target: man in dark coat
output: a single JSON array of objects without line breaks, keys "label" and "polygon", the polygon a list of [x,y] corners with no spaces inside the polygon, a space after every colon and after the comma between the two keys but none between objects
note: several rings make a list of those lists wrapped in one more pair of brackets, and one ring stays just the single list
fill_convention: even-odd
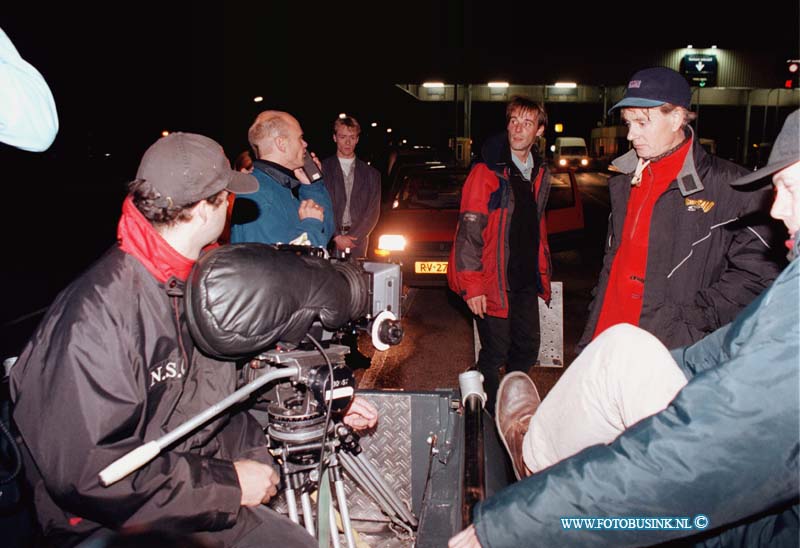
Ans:
[{"label": "man in dark coat", "polygon": [[[193,537],[208,546],[316,546],[315,540],[298,525],[261,505],[275,495],[280,482],[259,423],[246,411],[226,412],[162,451],[150,461],[108,487],[101,484],[97,474],[114,461],[214,405],[234,391],[239,377],[235,364],[211,359],[195,346],[186,321],[184,285],[202,249],[216,241],[225,224],[228,191],[246,195],[259,189],[253,176],[231,170],[221,146],[207,137],[175,132],[152,145],[144,155],[121,212],[117,244],[57,297],[9,373],[15,421],[22,436],[26,475],[32,486],[38,519],[49,546],[72,546],[89,537],[99,538],[116,530],[164,530]],[[359,405],[371,423],[374,410]]]},{"label": "man in dark coat", "polygon": [[333,138],[337,148],[336,155],[326,158],[322,163],[324,182],[332,200],[336,227],[332,244],[341,254],[348,250],[352,256],[360,258],[367,256],[369,237],[377,222],[380,214],[381,184],[380,172],[356,157],[355,150],[359,140],[361,129],[359,122],[353,116],[346,116],[335,120],[333,128]]},{"label": "man in dark coat", "polygon": [[767,188],[735,190],[728,183],[747,172],[744,168],[704,152],[689,124],[697,115],[689,110],[691,91],[683,76],[669,68],[657,67],[640,70],[631,77],[624,98],[611,109],[621,109],[633,149],[612,163],[621,174],[609,179],[611,212],[604,260],[586,328],[578,346],[582,348],[607,328],[620,323],[634,324],[652,333],[669,348],[690,344],[728,323],[774,280],[784,263],[778,251],[780,224],[770,221],[767,214],[771,194]]}]

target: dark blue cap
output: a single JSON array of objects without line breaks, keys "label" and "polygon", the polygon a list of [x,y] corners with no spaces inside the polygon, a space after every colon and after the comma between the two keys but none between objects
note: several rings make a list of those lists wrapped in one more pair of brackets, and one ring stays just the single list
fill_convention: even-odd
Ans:
[{"label": "dark blue cap", "polygon": [[623,99],[614,105],[609,112],[619,108],[629,107],[636,108],[648,108],[657,107],[667,103],[689,109],[691,100],[691,89],[683,76],[674,70],[664,67],[654,67],[641,70],[635,73],[628,83]]}]

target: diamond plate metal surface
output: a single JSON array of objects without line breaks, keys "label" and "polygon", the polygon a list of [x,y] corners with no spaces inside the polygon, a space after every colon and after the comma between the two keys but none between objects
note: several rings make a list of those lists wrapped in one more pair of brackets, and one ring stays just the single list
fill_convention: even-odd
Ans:
[{"label": "diamond plate metal surface", "polygon": [[[372,402],[378,410],[380,419],[375,432],[361,438],[361,445],[364,455],[380,473],[391,489],[410,510],[412,501],[411,440],[411,396],[400,393],[380,394],[370,394],[361,396]],[[345,472],[345,490],[348,507],[354,528],[368,545],[388,548],[412,546],[414,540],[409,534],[399,534],[390,528],[390,519],[381,510],[380,506]],[[270,507],[281,513],[288,514],[285,497],[282,493],[270,501]]]}]

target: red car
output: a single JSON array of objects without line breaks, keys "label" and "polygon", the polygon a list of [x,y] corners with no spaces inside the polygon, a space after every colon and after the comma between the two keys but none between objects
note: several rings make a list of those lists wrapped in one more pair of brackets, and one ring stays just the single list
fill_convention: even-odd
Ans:
[{"label": "red car", "polygon": [[[387,201],[378,224],[370,237],[370,259],[398,261],[402,264],[404,284],[411,286],[437,286],[446,285],[447,262],[455,235],[461,199],[461,191],[469,169],[441,164],[427,164],[408,169],[394,187]],[[547,207],[547,221],[549,241],[554,250],[565,248],[582,236],[584,224],[582,203],[574,172],[557,170],[551,172],[552,186]]]}]

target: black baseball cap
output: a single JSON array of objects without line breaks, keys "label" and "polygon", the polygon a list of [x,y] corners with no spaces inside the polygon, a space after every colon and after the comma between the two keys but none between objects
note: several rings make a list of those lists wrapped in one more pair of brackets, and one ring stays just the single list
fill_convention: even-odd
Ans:
[{"label": "black baseball cap", "polygon": [[775,141],[766,165],[761,168],[735,180],[729,184],[736,186],[748,184],[772,175],[781,170],[795,163],[800,161],[800,110],[795,110],[786,119],[782,128]]},{"label": "black baseball cap", "polygon": [[161,195],[157,203],[160,207],[178,207],[193,204],[211,196],[224,189],[237,194],[246,194],[256,192],[259,187],[257,180],[251,175],[232,170],[228,160],[221,145],[209,138],[198,134],[176,132],[160,139],[148,148],[142,158],[135,178],[148,181]]},{"label": "black baseball cap", "polygon": [[614,105],[609,112],[619,108],[631,107],[636,108],[651,108],[660,106],[667,103],[689,109],[691,101],[691,89],[686,80],[681,74],[669,68],[663,67],[653,67],[638,71],[629,80],[623,99]]}]

